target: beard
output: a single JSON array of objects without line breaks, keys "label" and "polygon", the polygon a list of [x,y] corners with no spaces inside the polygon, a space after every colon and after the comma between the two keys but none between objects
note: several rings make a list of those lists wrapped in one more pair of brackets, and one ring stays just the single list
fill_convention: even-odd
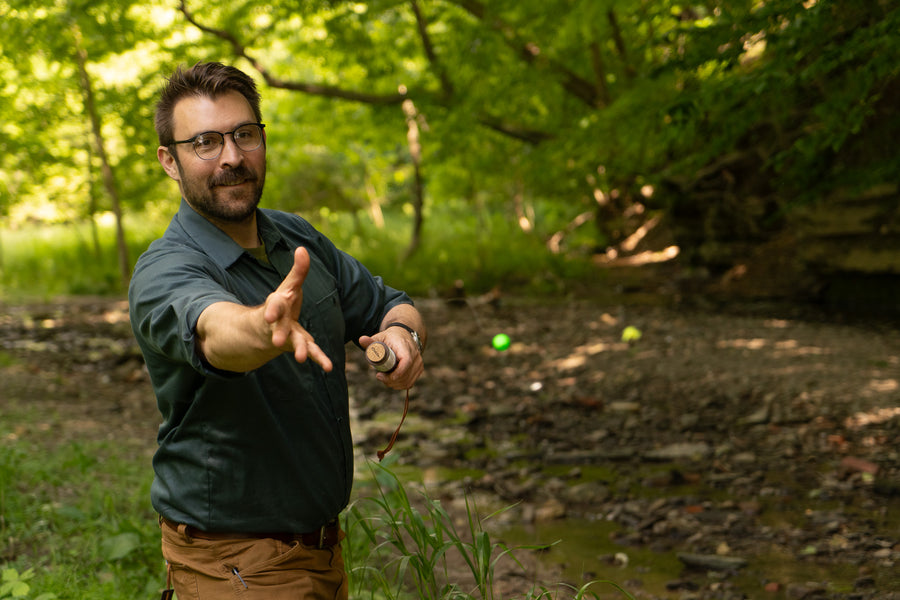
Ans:
[{"label": "beard", "polygon": [[181,179],[182,191],[186,201],[199,213],[212,221],[237,224],[245,222],[251,218],[260,202],[264,186],[265,174],[264,168],[261,174],[243,165],[222,172],[206,179],[192,178],[186,177],[180,161],[176,161]]}]

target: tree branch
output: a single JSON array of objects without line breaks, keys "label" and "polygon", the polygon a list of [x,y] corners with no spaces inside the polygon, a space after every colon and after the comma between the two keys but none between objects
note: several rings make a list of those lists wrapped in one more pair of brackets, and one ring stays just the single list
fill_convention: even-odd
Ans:
[{"label": "tree branch", "polygon": [[188,10],[185,0],[181,0],[179,9],[185,17],[187,21],[202,31],[229,43],[234,54],[249,61],[261,75],[270,87],[302,92],[310,94],[376,105],[388,105],[401,104],[406,97],[404,93],[384,94],[376,94],[360,92],[322,84],[304,82],[286,81],[275,77],[256,59],[249,54],[243,44],[229,32],[213,28],[203,25],[196,20],[192,12]]},{"label": "tree branch", "polygon": [[614,43],[621,58],[625,66],[625,72],[629,79],[635,78],[635,70],[629,59],[626,45],[614,10],[610,8],[607,13],[607,18],[612,30]]},{"label": "tree branch", "polygon": [[427,27],[427,22],[420,8],[417,0],[410,0],[410,4],[416,19],[419,35],[422,40],[424,52],[429,61],[434,68],[438,75],[445,98],[449,98],[453,96],[454,92],[454,88],[446,70],[435,52]]},{"label": "tree branch", "polygon": [[[186,5],[186,0],[180,0],[179,9],[187,21],[203,32],[225,41],[230,45],[235,56],[246,59],[263,78],[270,87],[375,105],[400,105],[411,95],[405,89],[395,94],[374,94],[358,92],[321,84],[282,80],[272,75],[262,63],[248,53],[246,47],[230,32],[213,28],[199,23]],[[509,137],[534,145],[554,137],[552,134],[504,122],[489,116],[483,116],[477,121],[482,125]],[[417,0],[410,0],[418,25],[427,57],[436,68],[442,83],[445,99],[453,92],[452,84],[446,74],[434,49],[427,31],[427,24],[418,6]],[[471,0],[459,0],[466,3]]]},{"label": "tree branch", "polygon": [[565,90],[592,108],[600,106],[602,100],[598,97],[596,87],[591,83],[569,69],[565,65],[546,56],[537,44],[523,41],[513,27],[498,18],[488,19],[485,5],[478,0],[449,0],[475,17],[492,29],[499,32],[509,46],[515,50],[524,61],[542,70],[548,71],[556,77]]},{"label": "tree branch", "polygon": [[590,45],[592,64],[596,81],[596,87],[600,105],[603,106],[608,106],[611,100],[606,80],[606,70],[601,48],[599,43],[595,40]]},{"label": "tree branch", "polygon": [[482,125],[509,137],[534,145],[554,138],[554,135],[544,131],[529,129],[508,123],[503,122],[498,119],[486,116],[481,116],[478,120]]}]

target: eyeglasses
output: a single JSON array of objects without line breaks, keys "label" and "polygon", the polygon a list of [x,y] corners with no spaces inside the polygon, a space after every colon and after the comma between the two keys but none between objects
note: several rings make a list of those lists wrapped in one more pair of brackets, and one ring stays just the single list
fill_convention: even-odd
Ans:
[{"label": "eyeglasses", "polygon": [[201,160],[212,160],[218,158],[221,154],[225,144],[225,136],[230,134],[236,146],[242,151],[249,152],[257,149],[263,144],[263,132],[265,125],[261,123],[246,123],[232,131],[223,133],[214,131],[201,133],[189,139],[180,141],[173,141],[172,145],[191,143],[194,151]]}]

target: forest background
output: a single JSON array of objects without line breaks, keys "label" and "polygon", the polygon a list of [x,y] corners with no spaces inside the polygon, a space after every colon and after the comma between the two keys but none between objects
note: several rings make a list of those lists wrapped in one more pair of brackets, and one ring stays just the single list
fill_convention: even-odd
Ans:
[{"label": "forest background", "polygon": [[177,209],[177,190],[158,168],[152,117],[158,87],[177,65],[211,59],[232,63],[256,77],[263,91],[269,162],[265,206],[299,212],[392,282],[419,295],[450,294],[459,284],[476,293],[497,287],[569,295],[604,279],[597,272],[608,265],[672,261],[681,281],[701,281],[707,288],[740,282],[755,295],[840,299],[842,289],[871,293],[875,305],[894,280],[898,247],[897,191],[900,75],[900,6],[884,0],[863,3],[837,0],[712,1],[687,3],[665,0],[411,0],[267,2],[6,0],[0,3],[0,63],[6,76],[0,91],[0,215],[0,284],[4,296],[121,292],[135,259]]},{"label": "forest background", "polygon": [[[812,597],[804,582],[823,580],[850,599],[898,589],[896,525],[899,480],[896,334],[883,321],[857,331],[826,319],[811,325],[783,318],[742,319],[678,301],[691,292],[702,298],[789,300],[787,315],[802,314],[801,303],[818,302],[870,316],[875,309],[896,312],[900,263],[900,152],[900,4],[887,0],[372,0],[236,0],[0,0],[0,401],[0,597],[157,597],[164,576],[148,496],[157,409],[127,319],[124,292],[135,260],[178,208],[177,188],[157,166],[153,113],[158,89],[176,66],[217,59],[248,71],[262,87],[269,167],[264,206],[298,212],[393,285],[418,298],[507,294],[544,298],[547,304],[470,303],[421,302],[433,333],[428,353],[442,360],[415,391],[429,418],[408,425],[397,453],[453,473],[444,494],[460,501],[463,478],[524,509],[536,514],[561,474],[599,497],[568,501],[566,520],[581,528],[578,510],[622,515],[623,537],[649,591],[690,584],[670,549],[719,553],[719,541],[752,559],[741,589],[758,598],[763,580],[792,597]],[[376,414],[394,424],[389,398],[373,392],[366,370],[349,372],[373,434],[355,437],[368,456],[383,440]],[[624,505],[642,516],[658,506],[660,531],[690,531],[691,540],[642,556],[636,547],[660,545],[631,528]],[[702,460],[641,458],[692,440],[716,451]],[[724,532],[680,518],[680,506],[733,516]],[[513,335],[513,348],[497,353],[484,338],[498,330]],[[486,576],[493,550],[484,532],[473,530]],[[709,577],[697,598],[721,598],[722,581]],[[686,492],[657,469],[694,481]],[[573,554],[597,555],[596,536]],[[699,505],[692,499],[722,496],[730,503]],[[791,529],[761,527],[785,515]],[[444,535],[440,527],[417,538],[426,542]],[[536,453],[507,458],[539,441]],[[669,313],[653,310],[659,301],[676,305]],[[607,291],[627,293],[606,303]],[[623,447],[635,453],[618,464]]]}]

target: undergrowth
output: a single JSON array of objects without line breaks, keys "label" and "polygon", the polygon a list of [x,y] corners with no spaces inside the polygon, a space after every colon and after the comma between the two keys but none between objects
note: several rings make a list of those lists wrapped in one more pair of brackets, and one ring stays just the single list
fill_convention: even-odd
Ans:
[{"label": "undergrowth", "polygon": [[[507,291],[542,295],[566,293],[574,282],[589,282],[597,276],[584,249],[567,255],[549,253],[544,241],[551,231],[525,233],[515,222],[497,213],[474,214],[469,207],[448,205],[427,215],[419,248],[408,257],[411,233],[409,216],[400,211],[385,213],[386,225],[376,228],[368,218],[353,214],[324,211],[307,217],[341,249],[357,258],[390,285],[420,297],[449,294],[459,282],[471,294],[483,293],[497,287]],[[118,264],[114,230],[109,220],[97,218],[95,226],[89,222],[48,225],[30,225],[15,229],[0,229],[0,298],[16,300],[71,295],[121,295],[125,290]],[[129,263],[133,265],[152,240],[162,235],[172,215],[135,214],[125,220]]]},{"label": "undergrowth", "polygon": [[[165,577],[156,518],[148,501],[152,475],[147,451],[141,446],[109,440],[57,439],[52,415],[36,414],[33,409],[0,405],[0,599],[59,600],[70,598],[103,598],[107,600],[158,599]],[[422,493],[413,495],[388,467],[370,463],[375,487],[361,486],[366,493],[343,514],[345,560],[351,583],[351,598],[378,600],[431,599],[435,600],[502,599],[495,574],[503,561],[523,570],[516,553],[535,550],[534,545],[512,548],[492,537],[483,525],[498,513],[482,517],[473,503],[466,499],[465,527],[459,528],[440,502]],[[576,589],[558,583],[553,589],[537,583],[517,599],[597,598],[597,586],[615,589],[625,598],[632,598],[615,583],[595,581]]]},{"label": "undergrowth", "polygon": [[[507,507],[482,517],[472,499],[466,497],[465,525],[460,529],[440,501],[421,493],[418,498],[411,498],[406,487],[393,472],[384,466],[369,461],[376,492],[353,503],[345,513],[343,524],[350,541],[345,547],[345,559],[351,580],[351,598],[385,600],[419,599],[424,600],[511,600],[501,594],[496,576],[501,562],[506,561],[524,572],[525,568],[517,557],[517,552],[545,550],[559,542],[548,545],[525,545],[511,548],[501,541],[493,539],[484,526],[487,521],[513,507]],[[559,583],[554,590],[537,582],[514,597],[523,600],[538,600],[600,598],[592,589],[604,585],[613,588],[626,598],[634,599],[615,582],[595,580],[585,584],[579,589]]]}]

